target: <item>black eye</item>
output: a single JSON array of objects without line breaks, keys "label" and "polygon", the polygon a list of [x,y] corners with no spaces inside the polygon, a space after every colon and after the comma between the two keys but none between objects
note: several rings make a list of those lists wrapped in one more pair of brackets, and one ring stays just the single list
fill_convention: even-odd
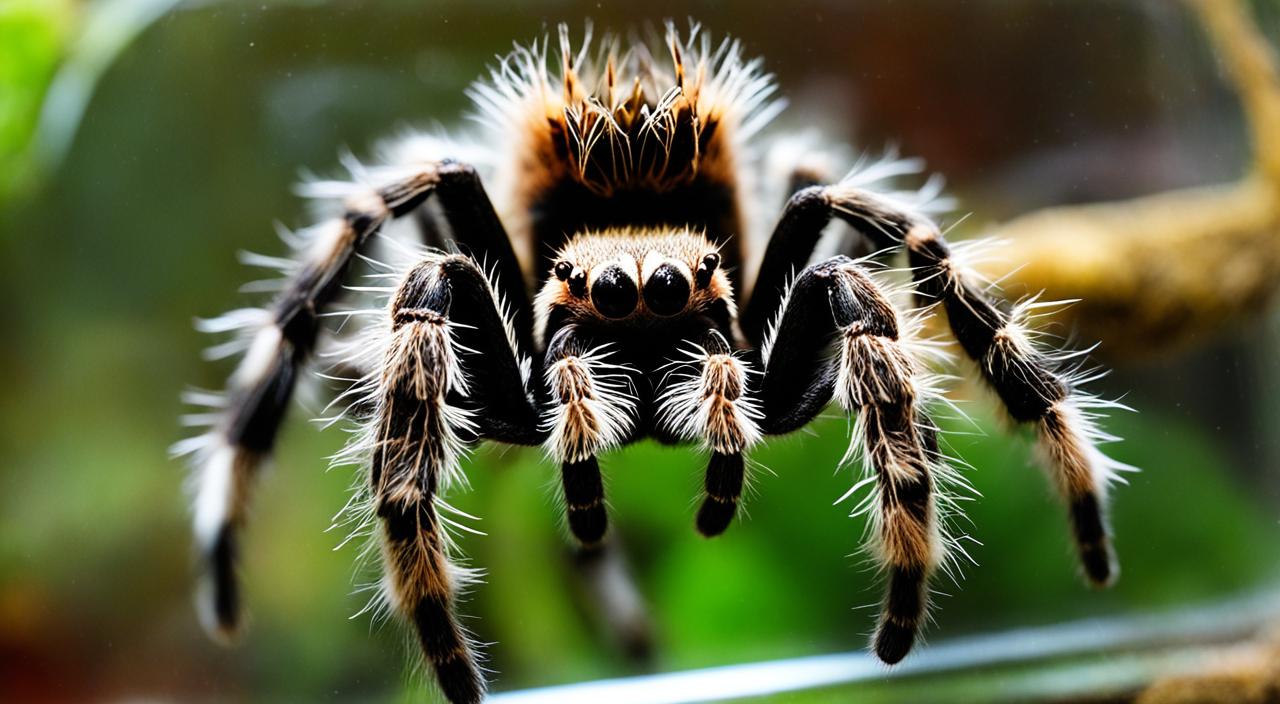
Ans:
[{"label": "black eye", "polygon": [[619,266],[613,265],[605,268],[597,277],[591,288],[591,300],[596,310],[606,317],[616,319],[626,317],[635,309],[639,297],[635,282]]},{"label": "black eye", "polygon": [[580,298],[586,296],[586,285],[587,277],[585,272],[580,269],[573,271],[568,283],[570,293],[575,297]]},{"label": "black eye", "polygon": [[555,264],[553,270],[554,274],[560,281],[564,281],[568,280],[573,270],[573,265],[565,261],[560,261]]},{"label": "black eye", "polygon": [[683,310],[688,300],[690,292],[689,282],[677,268],[670,264],[663,264],[656,269],[645,283],[643,292],[646,305],[654,314],[661,316],[671,316]]},{"label": "black eye", "polygon": [[704,288],[708,286],[714,272],[719,266],[721,259],[719,254],[713,252],[705,256],[699,266],[696,273],[696,281],[698,288]]}]

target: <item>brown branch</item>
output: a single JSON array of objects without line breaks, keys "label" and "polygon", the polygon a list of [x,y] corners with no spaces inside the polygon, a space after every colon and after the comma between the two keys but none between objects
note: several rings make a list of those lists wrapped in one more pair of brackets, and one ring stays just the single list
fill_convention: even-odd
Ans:
[{"label": "brown branch", "polygon": [[[995,229],[995,236],[1010,240],[1000,259],[981,266],[986,275],[1002,279],[1006,291],[1014,296],[1043,291],[1052,299],[1081,299],[1080,303],[1063,311],[1061,319],[1078,327],[1086,338],[1105,340],[1103,351],[1110,356],[1142,356],[1208,337],[1267,308],[1280,288],[1280,86],[1274,53],[1238,0],[1188,0],[1205,25],[1209,37],[1243,103],[1256,153],[1254,172],[1234,184],[1173,191],[1122,202],[1051,208],[1023,215]],[[1011,265],[1023,265],[1009,275]]]},{"label": "brown branch", "polygon": [[1253,21],[1246,6],[1238,0],[1188,0],[1201,18],[1232,82],[1240,96],[1250,125],[1258,170],[1280,191],[1280,77],[1274,52]]}]

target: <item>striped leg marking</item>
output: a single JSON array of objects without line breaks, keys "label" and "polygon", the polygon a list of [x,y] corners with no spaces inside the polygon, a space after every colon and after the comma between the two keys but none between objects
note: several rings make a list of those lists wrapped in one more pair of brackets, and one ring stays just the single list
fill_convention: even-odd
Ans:
[{"label": "striped leg marking", "polygon": [[[785,306],[766,338],[762,395],[767,432],[786,432],[809,422],[832,397],[856,420],[849,456],[860,455],[869,478],[849,491],[842,500],[870,481],[876,488],[856,514],[864,510],[871,516],[871,552],[888,574],[888,583],[873,647],[878,657],[889,665],[898,662],[909,652],[925,619],[928,605],[928,581],[946,557],[948,540],[942,533],[938,507],[938,479],[950,475],[937,450],[936,432],[923,407],[931,393],[921,361],[902,338],[903,321],[875,282],[849,258],[837,257],[804,270],[787,293]],[[837,351],[833,360],[827,352],[833,344]]]},{"label": "striped leg marking", "polygon": [[469,444],[487,439],[529,446],[542,442],[537,410],[527,387],[529,366],[519,352],[518,337],[511,329],[498,288],[469,256],[431,253],[406,273],[393,295],[388,314],[373,324],[351,354],[376,360],[376,369],[359,383],[353,406],[367,414],[362,432],[337,459],[342,464],[368,463],[372,511],[353,503],[354,521],[377,516],[384,568],[383,595],[391,609],[413,626],[425,662],[432,668],[441,690],[452,704],[469,704],[483,700],[485,689],[477,649],[455,616],[456,594],[476,576],[450,560],[457,553],[448,530],[453,527],[471,530],[443,513],[462,515],[442,498],[452,486],[466,483],[459,464]]},{"label": "striped leg marking", "polygon": [[[297,262],[275,262],[291,276],[271,308],[239,310],[199,325],[202,330],[215,333],[239,333],[235,341],[212,349],[213,356],[224,356],[243,350],[243,357],[228,381],[225,395],[191,394],[188,399],[211,409],[204,419],[211,427],[207,433],[175,445],[175,454],[191,454],[194,467],[195,502],[194,529],[203,567],[198,602],[201,619],[209,633],[222,642],[233,637],[242,619],[235,561],[239,532],[245,521],[250,489],[259,467],[271,455],[298,376],[315,348],[319,314],[337,298],[351,260],[386,219],[414,203],[412,195],[390,191],[368,192],[348,198],[344,215],[314,228],[306,238],[306,248]],[[423,182],[416,180],[399,185],[401,189],[424,188]]]},{"label": "striped leg marking", "polygon": [[[513,253],[474,171],[468,165],[439,161],[377,188],[348,183],[326,182],[306,185],[303,194],[318,198],[341,197],[344,203],[343,215],[311,228],[300,240],[297,262],[250,255],[249,263],[281,269],[290,277],[269,309],[239,310],[200,325],[201,329],[216,333],[239,332],[238,339],[213,349],[213,357],[245,352],[223,395],[196,393],[187,398],[211,410],[196,419],[211,426],[210,432],[175,445],[176,454],[191,454],[195,471],[195,535],[202,559],[202,577],[199,597],[200,615],[207,630],[219,640],[228,640],[239,627],[241,607],[234,565],[239,532],[244,523],[251,486],[261,464],[270,456],[297,379],[315,349],[320,317],[338,296],[353,259],[387,220],[412,213],[427,197],[437,192],[455,221],[471,217],[473,228],[454,227],[465,245],[494,260],[511,290],[523,294]],[[528,319],[526,296],[513,296],[516,318]]]},{"label": "striped leg marking", "polygon": [[[452,704],[472,704],[483,699],[486,686],[479,667],[476,648],[455,615],[456,594],[474,577],[449,559],[455,551],[446,528],[451,521],[437,511],[448,506],[439,498],[452,486],[465,481],[459,465],[467,444],[486,428],[476,411],[462,406],[486,384],[507,383],[507,396],[524,397],[514,344],[503,328],[500,303],[476,263],[462,256],[432,256],[409,272],[392,300],[390,330],[380,374],[372,379],[373,413],[361,451],[368,454],[370,490],[381,527],[381,550],[386,571],[384,590],[390,606],[413,626],[426,663],[431,666],[441,690]],[[474,351],[458,342],[462,334],[472,334],[477,341],[489,340],[492,347]],[[468,360],[477,365],[475,379],[463,372]],[[482,320],[491,329],[477,330]]]},{"label": "striped leg marking", "polygon": [[457,474],[463,448],[457,431],[470,425],[470,418],[447,405],[448,392],[465,390],[454,351],[448,321],[442,313],[425,309],[399,309],[383,376],[380,402],[374,421],[377,437],[372,456],[370,479],[376,512],[382,524],[382,555],[386,568],[385,591],[392,606],[413,624],[425,659],[433,667],[439,684],[451,702],[480,702],[485,687],[467,636],[453,616],[453,599],[462,577],[449,561],[444,533],[434,503],[441,484]]},{"label": "striped leg marking", "polygon": [[1044,350],[1034,342],[1035,331],[1026,324],[1030,311],[1051,304],[1029,301],[1008,309],[991,298],[952,256],[952,250],[929,215],[946,207],[948,200],[940,197],[941,181],[933,178],[918,192],[892,190],[888,183],[893,177],[920,172],[920,162],[888,158],[864,164],[835,185],[806,188],[793,195],[781,217],[763,261],[756,288],[743,315],[743,328],[751,338],[761,336],[766,318],[782,299],[785,277],[809,259],[823,227],[835,216],[846,222],[878,249],[906,248],[921,305],[942,304],[955,337],[1016,421],[1035,425],[1042,461],[1066,504],[1085,577],[1097,587],[1111,584],[1119,573],[1106,520],[1107,490],[1120,472],[1134,469],[1103,455],[1097,445],[1113,439],[1097,427],[1105,410],[1123,407],[1081,392],[1079,386],[1097,375],[1067,370],[1079,354]]},{"label": "striped leg marking", "polygon": [[1096,446],[1101,442],[1115,439],[1101,432],[1096,424],[1102,409],[1121,407],[1080,392],[1077,387],[1083,380],[1059,369],[1076,354],[1048,354],[1033,342],[1035,333],[1026,324],[1027,313],[1038,303],[1020,304],[1007,313],[974,284],[951,256],[951,249],[932,225],[925,222],[908,229],[905,240],[918,282],[919,295],[927,302],[941,301],[955,336],[1014,420],[1035,425],[1037,444],[1056,489],[1065,500],[1082,569],[1089,582],[1100,587],[1113,583],[1118,573],[1118,562],[1113,550],[1106,515],[1107,489],[1119,472],[1133,469],[1106,456]]},{"label": "striped leg marking", "polygon": [[878,657],[886,663],[897,663],[909,652],[927,614],[928,580],[946,554],[935,503],[936,444],[935,431],[922,406],[925,389],[920,385],[924,370],[898,338],[901,325],[896,311],[867,275],[852,266],[839,267],[831,297],[836,321],[841,330],[839,368],[834,397],[846,412],[857,415],[854,443],[859,446],[867,472],[876,477],[876,510],[871,511],[875,553],[888,572],[888,587],[873,647]]}]

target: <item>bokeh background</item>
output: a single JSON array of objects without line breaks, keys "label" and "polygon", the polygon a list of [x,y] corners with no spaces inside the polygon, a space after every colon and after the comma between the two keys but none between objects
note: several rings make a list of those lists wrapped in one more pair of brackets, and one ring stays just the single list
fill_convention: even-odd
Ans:
[{"label": "bokeh background", "polygon": [[[956,232],[968,235],[1037,207],[1121,198],[1237,178],[1249,168],[1251,150],[1244,117],[1195,16],[1182,4],[1153,0],[728,3],[711,1],[626,3],[363,0],[354,2],[0,0],[0,473],[0,700],[39,701],[134,698],[239,700],[406,699],[425,689],[407,674],[401,629],[353,616],[365,604],[352,569],[357,550],[326,529],[345,501],[354,473],[325,467],[345,435],[310,423],[323,401],[295,411],[256,500],[243,563],[252,626],[240,648],[225,650],[206,641],[194,618],[184,470],[166,451],[181,436],[179,392],[187,386],[218,388],[229,367],[205,362],[191,322],[252,301],[236,287],[250,277],[236,251],[280,252],[271,223],[306,224],[305,206],[289,191],[301,168],[336,174],[340,147],[363,155],[378,138],[409,126],[459,125],[468,107],[462,90],[514,40],[527,43],[561,20],[612,29],[691,15],[764,57],[793,106],[775,126],[820,125],[832,138],[875,151],[892,142],[944,174],[970,216]],[[977,426],[955,420],[950,441],[982,498],[967,504],[975,565],[946,590],[931,638],[1176,607],[1267,588],[1280,567],[1280,363],[1277,318],[1270,312],[1166,346],[1103,359],[1117,368],[1098,388],[1141,411],[1115,417],[1107,428],[1126,438],[1113,455],[1144,470],[1115,492],[1114,523],[1125,572],[1114,590],[1094,594],[1077,577],[1063,517],[1032,461],[1027,436],[1003,428],[987,399],[966,384],[955,391]],[[640,444],[604,461],[613,516],[654,619],[659,648],[651,670],[677,669],[860,649],[873,625],[878,585],[857,552],[863,524],[832,502],[848,488],[852,470],[835,470],[847,441],[847,422],[833,415],[805,433],[771,442],[755,458],[773,471],[757,476],[748,516],[719,540],[703,541],[691,527],[703,460],[693,451]],[[490,575],[465,606],[489,652],[499,690],[642,672],[605,638],[572,574],[554,493],[557,472],[534,450],[485,448],[469,464],[474,489],[454,502],[482,519],[485,536],[466,536],[463,547]],[[1275,39],[1280,13],[1272,2],[1256,2],[1258,24]]]}]

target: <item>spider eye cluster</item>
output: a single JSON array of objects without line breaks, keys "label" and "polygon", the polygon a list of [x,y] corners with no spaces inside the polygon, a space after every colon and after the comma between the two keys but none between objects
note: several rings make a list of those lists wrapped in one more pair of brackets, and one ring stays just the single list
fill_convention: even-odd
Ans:
[{"label": "spider eye cluster", "polygon": [[707,241],[687,243],[696,250],[681,249],[679,240],[618,251],[610,240],[605,247],[589,237],[578,242],[578,250],[563,253],[552,265],[551,276],[565,286],[554,290],[565,291],[571,298],[589,306],[593,314],[609,320],[624,320],[638,313],[663,318],[678,316],[688,309],[697,292],[712,288],[714,275],[721,263],[721,255],[714,251],[707,253]]}]

